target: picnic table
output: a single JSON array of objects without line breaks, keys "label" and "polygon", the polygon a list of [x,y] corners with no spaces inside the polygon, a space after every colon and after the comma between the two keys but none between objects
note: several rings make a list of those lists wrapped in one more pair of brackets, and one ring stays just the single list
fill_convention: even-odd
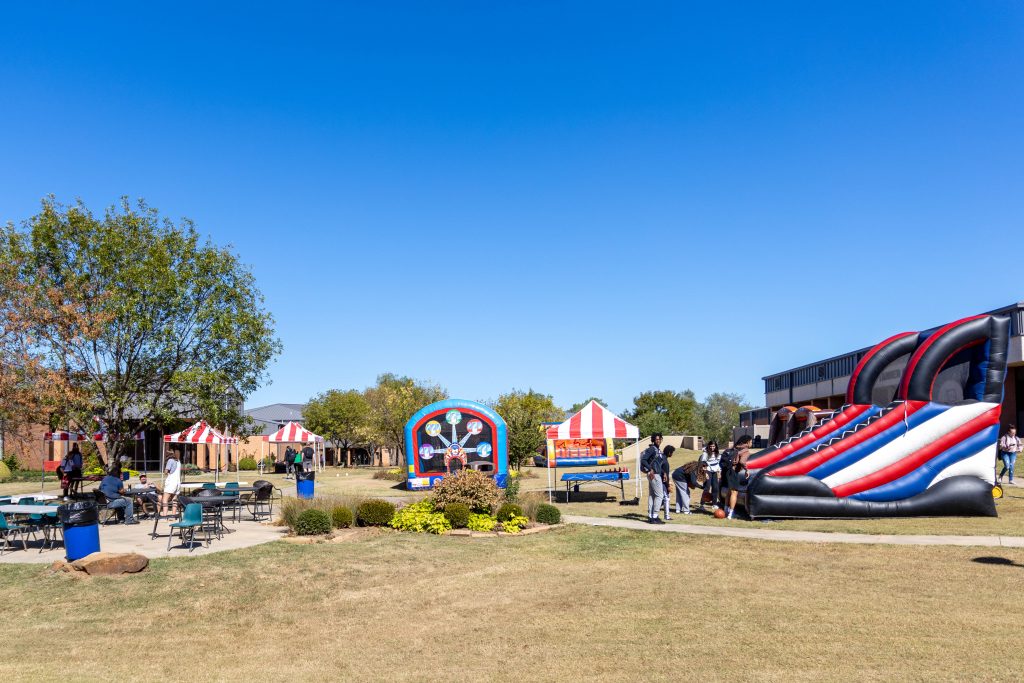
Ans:
[{"label": "picnic table", "polygon": [[29,498],[39,501],[49,501],[58,499],[58,496],[51,494],[46,494],[40,493],[38,494],[21,494],[6,496],[2,496],[10,499],[11,503],[15,504],[22,499]]},{"label": "picnic table", "polygon": [[31,505],[5,504],[0,506],[0,513],[19,515],[44,514],[56,513],[59,506],[55,505]]},{"label": "picnic table", "polygon": [[626,471],[613,471],[611,472],[590,472],[568,473],[563,474],[560,479],[566,483],[566,502],[570,502],[570,489],[579,492],[580,485],[597,482],[615,488],[619,488],[621,500],[625,500],[624,489],[624,481],[630,480],[630,473]]}]

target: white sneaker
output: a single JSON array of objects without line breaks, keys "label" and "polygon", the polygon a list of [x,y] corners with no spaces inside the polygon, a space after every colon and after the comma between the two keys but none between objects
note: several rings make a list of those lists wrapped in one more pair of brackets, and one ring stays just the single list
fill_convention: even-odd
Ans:
[{"label": "white sneaker", "polygon": [[691,510],[688,509],[684,511],[683,514],[688,515],[692,514],[691,513]]}]

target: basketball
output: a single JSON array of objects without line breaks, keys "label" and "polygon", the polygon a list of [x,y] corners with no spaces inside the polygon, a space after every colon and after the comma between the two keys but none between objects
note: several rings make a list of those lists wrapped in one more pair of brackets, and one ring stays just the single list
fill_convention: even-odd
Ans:
[{"label": "basketball", "polygon": [[726,513],[723,509],[719,508],[720,509],[715,509],[713,514],[716,519],[723,519],[726,517]]}]

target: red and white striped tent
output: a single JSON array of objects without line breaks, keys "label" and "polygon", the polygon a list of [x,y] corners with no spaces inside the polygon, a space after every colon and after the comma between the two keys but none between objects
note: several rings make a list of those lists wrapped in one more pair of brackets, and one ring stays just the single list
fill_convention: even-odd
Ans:
[{"label": "red and white striped tent", "polygon": [[164,436],[161,457],[161,481],[163,481],[166,444],[171,443],[217,446],[217,466],[215,470],[215,481],[219,481],[220,460],[223,447],[238,444],[238,438],[226,436],[211,426],[204,420],[200,420],[191,426],[180,432]]},{"label": "red and white striped tent", "polygon": [[[44,444],[48,442],[65,442],[76,443],[88,441],[101,442],[106,442],[109,435],[103,430],[95,432],[91,435],[80,432],[73,432],[60,430],[52,432],[46,432],[43,438]],[[128,437],[125,440],[144,441],[145,436],[144,431],[140,431],[135,434]],[[43,469],[41,487],[45,487],[45,466]],[[48,461],[48,456],[44,445],[43,462]]]},{"label": "red and white striped tent", "polygon": [[[275,443],[305,443],[312,442],[320,447],[314,451],[319,451],[314,458],[314,467],[323,472],[323,460],[321,456],[323,451],[324,437],[315,434],[296,422],[290,421],[272,434],[262,436],[264,444]],[[264,454],[261,448],[261,461]]]},{"label": "red and white striped tent", "polygon": [[[556,440],[598,438],[615,438],[639,440],[639,429],[616,415],[600,404],[593,400],[564,422],[547,430],[547,439]],[[549,501],[553,491],[553,478],[557,481],[557,467],[549,467]],[[639,464],[639,450],[638,450],[636,474],[637,497],[640,497]]]}]

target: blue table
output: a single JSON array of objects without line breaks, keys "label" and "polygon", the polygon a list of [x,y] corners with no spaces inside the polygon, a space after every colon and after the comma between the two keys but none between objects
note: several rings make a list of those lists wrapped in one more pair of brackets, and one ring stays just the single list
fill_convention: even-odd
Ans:
[{"label": "blue table", "polygon": [[596,482],[616,488],[620,488],[620,499],[625,501],[624,490],[624,481],[631,479],[629,471],[622,471],[620,472],[592,472],[566,473],[561,476],[560,480],[566,483],[566,503],[570,502],[570,489],[579,492],[580,485],[588,483]]}]

